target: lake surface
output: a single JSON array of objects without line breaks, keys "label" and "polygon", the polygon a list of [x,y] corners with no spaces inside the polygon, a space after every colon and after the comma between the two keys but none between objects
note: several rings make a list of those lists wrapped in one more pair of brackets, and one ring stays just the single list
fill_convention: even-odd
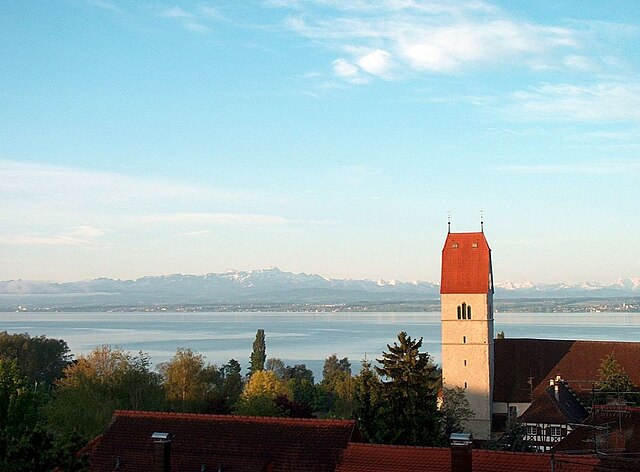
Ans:
[{"label": "lake surface", "polygon": [[[117,345],[127,351],[149,353],[154,364],[169,360],[179,347],[189,348],[206,356],[209,362],[221,365],[233,357],[246,369],[257,329],[265,329],[267,357],[279,357],[287,364],[304,363],[315,372],[316,380],[320,380],[324,359],[333,353],[351,359],[353,371],[357,373],[362,358],[374,359],[380,356],[388,343],[393,343],[399,331],[405,331],[414,338],[424,337],[423,348],[432,355],[436,363],[440,363],[440,313],[162,313],[0,313],[0,330],[12,333],[24,333],[64,339],[74,355],[83,354],[102,344]],[[508,338],[580,339],[591,340],[640,341],[640,314],[601,313],[543,314],[522,314],[496,313],[495,318],[495,332],[504,331]]]}]

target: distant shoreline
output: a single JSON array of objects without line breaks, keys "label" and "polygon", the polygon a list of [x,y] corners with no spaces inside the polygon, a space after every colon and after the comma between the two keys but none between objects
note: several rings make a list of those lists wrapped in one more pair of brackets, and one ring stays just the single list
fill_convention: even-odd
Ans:
[{"label": "distant shoreline", "polygon": [[[17,306],[13,304],[0,306],[0,312],[48,313],[55,312],[62,313],[85,312],[107,313],[182,312],[190,313],[209,312],[227,312],[232,313],[247,312],[336,313],[399,312],[440,312],[440,300],[413,301],[373,302],[349,303],[238,303],[204,304],[155,304],[143,303],[135,305],[128,304],[116,305],[85,305],[78,303],[66,305],[27,303]],[[595,298],[577,298],[520,299],[496,299],[494,303],[495,313],[597,313],[601,312],[614,313],[640,313],[640,297]]]}]

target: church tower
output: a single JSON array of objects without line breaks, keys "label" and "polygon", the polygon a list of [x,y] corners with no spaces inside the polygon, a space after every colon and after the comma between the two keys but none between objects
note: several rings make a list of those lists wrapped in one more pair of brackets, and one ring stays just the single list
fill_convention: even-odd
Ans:
[{"label": "church tower", "polygon": [[491,251],[483,232],[465,233],[453,233],[449,232],[442,253],[441,290],[442,370],[444,387],[465,387],[465,393],[475,416],[465,424],[465,428],[476,439],[489,440],[491,431],[494,366],[493,315],[493,285]]}]

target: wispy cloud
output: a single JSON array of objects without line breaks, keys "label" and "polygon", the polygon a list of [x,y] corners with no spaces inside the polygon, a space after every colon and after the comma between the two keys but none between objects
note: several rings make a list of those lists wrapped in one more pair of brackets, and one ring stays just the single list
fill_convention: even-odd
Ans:
[{"label": "wispy cloud", "polygon": [[96,243],[96,239],[106,234],[106,230],[86,225],[70,228],[62,234],[47,235],[21,234],[13,234],[0,236],[0,245],[21,246],[94,246]]},{"label": "wispy cloud", "polygon": [[511,95],[511,103],[506,107],[510,117],[516,120],[540,120],[590,122],[640,122],[640,84],[634,83],[604,82],[591,85],[557,84],[548,84],[526,90],[516,92]]},{"label": "wispy cloud", "polygon": [[496,166],[495,170],[508,173],[521,174],[593,174],[595,175],[640,173],[640,159],[633,159],[629,160],[593,162],[589,162],[573,164],[561,164],[517,165]]},{"label": "wispy cloud", "polygon": [[146,223],[196,224],[234,224],[257,225],[263,225],[284,224],[289,222],[287,219],[279,216],[241,213],[170,213],[172,214],[150,215],[142,217],[141,220]]},{"label": "wispy cloud", "polygon": [[175,6],[161,11],[158,16],[160,16],[174,21],[182,27],[190,31],[198,33],[207,33],[211,31],[211,28],[204,23],[213,20],[220,20],[222,17],[215,8],[208,6],[202,5],[194,10],[186,10],[179,6]]},{"label": "wispy cloud", "polygon": [[106,0],[86,0],[86,3],[90,6],[110,11],[117,13],[125,13],[120,7],[113,3]]},{"label": "wispy cloud", "polygon": [[487,2],[475,1],[447,2],[420,2],[408,0],[366,1],[345,2],[329,0],[312,0],[307,2],[289,1],[270,2],[272,6],[292,10],[285,22],[285,28],[343,54],[333,60],[332,67],[337,77],[352,83],[365,83],[376,77],[388,79],[399,78],[411,73],[445,74],[458,72],[470,67],[510,62],[516,65],[528,64],[529,68],[538,68],[550,63],[560,67],[584,68],[589,65],[587,58],[582,58],[575,52],[581,45],[579,31],[567,27],[529,22],[514,18],[503,10]]}]

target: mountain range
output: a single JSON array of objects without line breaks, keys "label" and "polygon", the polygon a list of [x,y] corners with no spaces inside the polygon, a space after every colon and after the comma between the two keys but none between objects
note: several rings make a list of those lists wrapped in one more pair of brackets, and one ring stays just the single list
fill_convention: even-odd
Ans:
[{"label": "mountain range", "polygon": [[[283,271],[277,268],[246,271],[231,270],[221,273],[211,273],[203,275],[188,275],[178,274],[159,276],[148,276],[132,280],[101,278],[76,282],[61,283],[21,280],[0,281],[0,306],[22,305],[59,307],[64,306],[112,306],[160,304],[175,305],[183,304],[196,305],[223,304],[276,303],[280,304],[295,303],[327,304],[402,302],[439,299],[439,284],[427,282],[408,282],[377,280],[330,279],[315,274],[295,273]],[[582,283],[574,285],[564,284],[504,283],[496,284],[495,299],[548,298],[587,298],[640,297],[640,277],[633,277],[606,284]]]}]

